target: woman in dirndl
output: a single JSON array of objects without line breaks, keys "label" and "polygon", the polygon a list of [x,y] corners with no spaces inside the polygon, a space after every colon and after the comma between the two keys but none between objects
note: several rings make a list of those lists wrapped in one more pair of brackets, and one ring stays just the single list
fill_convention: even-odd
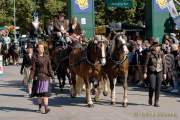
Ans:
[{"label": "woman in dirndl", "polygon": [[[40,112],[44,114],[46,114],[51,110],[48,107],[48,95],[49,97],[48,89],[50,78],[54,77],[53,76],[52,69],[49,56],[44,53],[44,44],[41,42],[37,44],[37,52],[33,57],[32,67],[29,80],[33,79],[34,81],[33,86],[32,97],[38,97],[38,100],[39,108],[38,112]],[[45,109],[42,109],[43,105]]]}]

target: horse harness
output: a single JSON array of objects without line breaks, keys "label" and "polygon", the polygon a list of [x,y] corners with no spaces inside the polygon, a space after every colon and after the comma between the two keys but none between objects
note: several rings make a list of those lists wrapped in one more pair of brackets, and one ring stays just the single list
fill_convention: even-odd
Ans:
[{"label": "horse harness", "polygon": [[128,58],[127,55],[124,55],[122,59],[117,61],[112,58],[112,56],[110,56],[110,60],[115,64],[110,68],[114,69],[118,67],[118,66],[123,64],[127,59]]},{"label": "horse harness", "polygon": [[87,56],[88,52],[88,46],[84,47],[86,48],[80,47],[78,48],[81,48],[81,57],[77,60],[78,61],[74,64],[69,65],[72,66],[80,65],[80,63],[88,64],[89,65],[95,69],[96,65],[100,64],[100,62],[99,61],[94,63],[92,62],[88,59],[88,54]]},{"label": "horse harness", "polygon": [[[114,65],[110,68],[114,69],[118,67],[118,66],[123,64],[128,58],[128,56],[124,54],[122,59],[118,60],[114,60],[113,57],[112,52],[110,50],[109,53],[110,57],[109,58],[113,63]],[[109,48],[113,46],[111,45],[110,45]],[[123,48],[118,49],[121,50]],[[122,47],[124,45],[123,43]]]}]

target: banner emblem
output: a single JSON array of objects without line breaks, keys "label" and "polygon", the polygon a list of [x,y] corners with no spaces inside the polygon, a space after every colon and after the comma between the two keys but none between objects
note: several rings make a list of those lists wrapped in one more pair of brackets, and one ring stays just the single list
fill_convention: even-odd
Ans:
[{"label": "banner emblem", "polygon": [[167,0],[156,0],[156,2],[161,9],[165,9],[167,6],[167,2],[168,4]]},{"label": "banner emblem", "polygon": [[79,7],[81,10],[85,10],[86,9],[89,7],[88,0],[76,0],[75,2]]}]

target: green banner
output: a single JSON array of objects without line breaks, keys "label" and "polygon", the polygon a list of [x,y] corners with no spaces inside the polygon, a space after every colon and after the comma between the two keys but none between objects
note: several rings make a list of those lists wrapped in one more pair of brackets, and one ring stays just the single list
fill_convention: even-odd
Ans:
[{"label": "green banner", "polygon": [[0,26],[0,30],[2,30],[7,29],[3,26]]},{"label": "green banner", "polygon": [[107,7],[111,7],[120,8],[132,8],[133,6],[133,0],[106,0]]}]

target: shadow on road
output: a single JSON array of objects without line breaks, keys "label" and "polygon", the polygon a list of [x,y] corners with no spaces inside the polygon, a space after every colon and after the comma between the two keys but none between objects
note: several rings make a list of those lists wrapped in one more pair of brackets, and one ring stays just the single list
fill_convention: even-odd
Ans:
[{"label": "shadow on road", "polygon": [[[143,96],[147,96],[148,94],[148,88],[134,87],[128,87],[131,88],[127,90],[132,91],[136,91],[147,92],[147,95],[137,94],[127,94],[130,95],[134,95]],[[180,95],[175,93],[172,93],[161,90],[161,95],[165,95],[160,97],[179,97]],[[121,92],[120,94],[122,94]]]},{"label": "shadow on road", "polygon": [[14,80],[10,80],[12,81],[3,81],[6,83],[2,84],[1,82],[0,87],[1,87],[8,88],[6,87],[14,88],[18,88],[22,86],[22,82],[20,81]]},{"label": "shadow on road", "polygon": [[25,112],[36,112],[36,110],[28,109],[29,108],[24,108],[10,107],[0,107],[0,111],[10,112],[14,111]]},{"label": "shadow on road", "polygon": [[0,96],[13,97],[24,97],[24,95],[11,94],[0,94]]},{"label": "shadow on road", "polygon": [[[103,105],[108,106],[112,106],[119,107],[123,107],[122,104],[124,103],[120,102],[116,102],[116,104],[114,105],[111,104],[111,101],[99,101],[94,103],[98,105],[102,105],[105,106]],[[140,104],[136,103],[128,102],[128,106],[149,106],[146,104]]]},{"label": "shadow on road", "polygon": [[72,98],[67,96],[68,97],[58,97],[50,98],[49,101],[49,105],[52,106],[77,106],[84,107],[86,106],[81,104],[85,103],[85,98],[83,97]]},{"label": "shadow on road", "polygon": [[58,87],[54,87],[56,88],[51,88],[51,92],[57,94],[55,95],[68,94],[70,93],[70,89],[68,88],[61,89]]},{"label": "shadow on road", "polygon": [[[70,106],[74,106],[85,107],[87,106],[82,104],[85,103],[85,98],[83,97],[72,98],[67,96],[65,97],[57,97],[49,98],[49,106],[57,107]],[[29,99],[34,105],[38,105],[37,100],[37,98],[33,98]]]}]

